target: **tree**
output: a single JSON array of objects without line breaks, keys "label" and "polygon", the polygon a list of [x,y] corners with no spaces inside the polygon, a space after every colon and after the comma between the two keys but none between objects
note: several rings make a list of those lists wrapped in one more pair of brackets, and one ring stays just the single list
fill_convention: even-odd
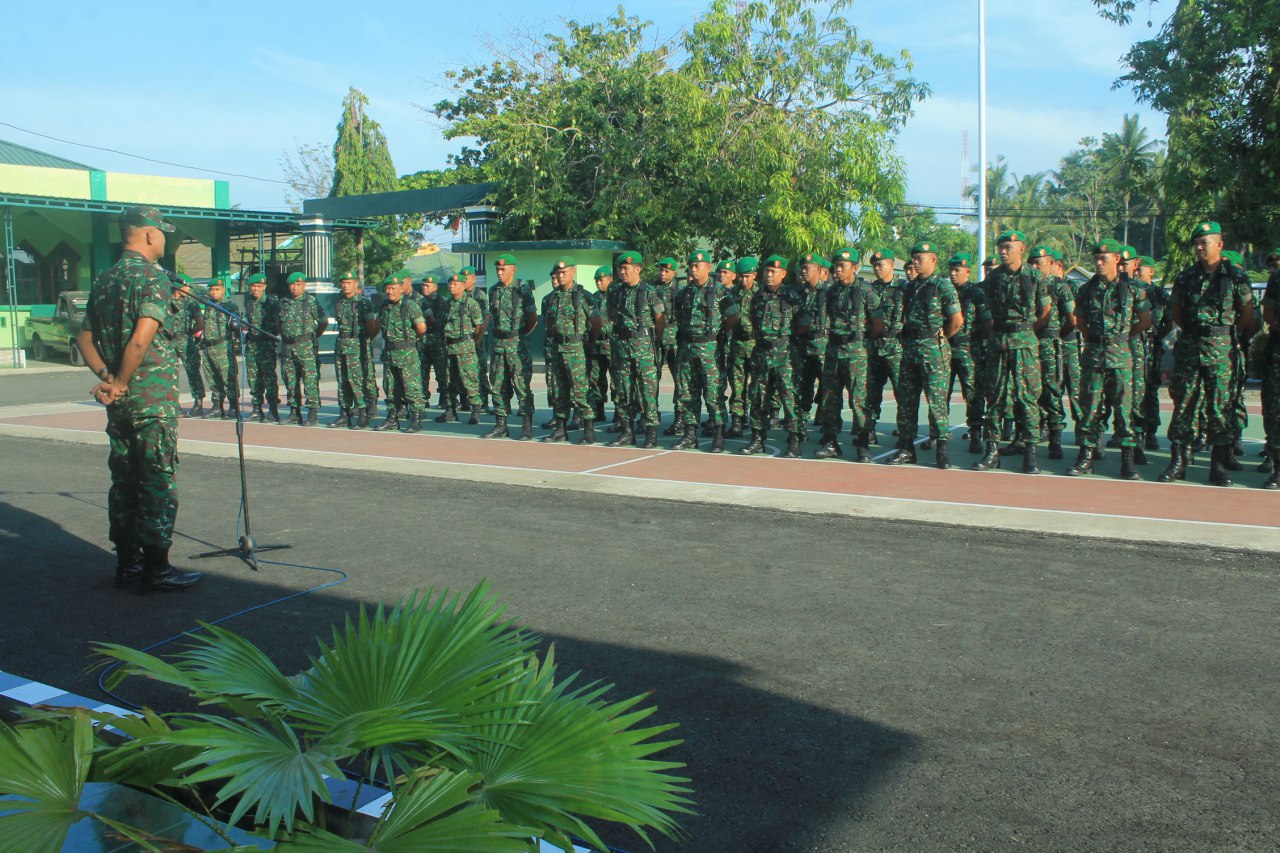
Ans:
[{"label": "tree", "polygon": [[878,242],[868,246],[868,252],[881,248],[889,248],[897,258],[910,258],[910,250],[915,243],[922,241],[933,242],[938,248],[938,254],[945,275],[945,262],[953,255],[960,252],[976,255],[977,243],[975,234],[967,227],[940,222],[932,208],[890,207],[885,211],[889,228],[883,239]]},{"label": "tree", "polygon": [[1101,153],[1101,162],[1108,180],[1122,196],[1124,208],[1122,242],[1129,245],[1129,229],[1133,197],[1145,187],[1152,172],[1155,155],[1159,147],[1158,142],[1149,139],[1146,129],[1140,126],[1138,115],[1124,115],[1121,131],[1116,134],[1109,133],[1104,136]]},{"label": "tree", "polygon": [[[337,127],[337,137],[333,147],[333,178],[329,196],[338,197],[395,191],[400,187],[385,137],[376,121],[365,114],[369,99],[352,86],[344,100],[342,117]],[[363,279],[377,280],[397,269],[412,252],[416,242],[417,221],[411,217],[384,216],[382,227],[354,237],[344,231],[335,237],[335,259],[339,269],[356,268]]]},{"label": "tree", "polygon": [[320,144],[304,144],[299,144],[294,154],[286,151],[282,154],[279,163],[289,188],[285,197],[292,211],[301,212],[303,200],[329,197],[335,169],[330,149]]}]

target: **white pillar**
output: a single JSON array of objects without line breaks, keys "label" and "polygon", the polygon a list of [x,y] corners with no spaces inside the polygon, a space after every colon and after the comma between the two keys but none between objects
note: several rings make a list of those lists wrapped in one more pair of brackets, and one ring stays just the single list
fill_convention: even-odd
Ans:
[{"label": "white pillar", "polygon": [[[467,225],[467,242],[474,243],[483,243],[489,241],[491,224],[497,219],[498,207],[486,205],[476,205],[464,208],[464,214]],[[470,257],[470,265],[476,268],[477,286],[487,282],[487,272],[484,253],[472,253]]]},{"label": "white pillar", "polygon": [[318,216],[305,216],[299,220],[299,229],[304,239],[304,273],[308,282],[317,282],[332,286],[332,240],[333,234],[332,223]]}]

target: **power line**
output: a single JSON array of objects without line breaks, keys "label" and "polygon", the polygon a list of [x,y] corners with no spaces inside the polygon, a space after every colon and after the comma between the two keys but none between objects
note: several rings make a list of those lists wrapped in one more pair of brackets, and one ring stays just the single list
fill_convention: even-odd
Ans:
[{"label": "power line", "polygon": [[0,121],[1,125],[42,138],[66,144],[120,155],[162,165],[178,168],[283,185],[288,185],[287,181],[259,177],[245,174],[193,166],[165,161],[110,148],[77,142],[38,132],[17,126],[8,122]]}]

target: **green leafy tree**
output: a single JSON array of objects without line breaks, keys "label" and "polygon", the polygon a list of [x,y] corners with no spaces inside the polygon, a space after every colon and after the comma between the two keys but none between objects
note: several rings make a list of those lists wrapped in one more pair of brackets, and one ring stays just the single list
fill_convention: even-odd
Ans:
[{"label": "green leafy tree", "polygon": [[940,222],[933,209],[904,206],[888,208],[885,215],[890,228],[882,240],[866,243],[866,254],[881,248],[888,248],[899,258],[909,258],[912,246],[921,241],[933,242],[937,247],[940,261],[944,266],[949,257],[959,252],[975,255],[977,250],[976,236],[971,229],[963,225]]},{"label": "green leafy tree", "polygon": [[[377,122],[367,115],[368,98],[352,86],[344,100],[342,116],[337,128],[337,137],[333,147],[333,178],[329,196],[338,197],[395,191],[401,188],[385,137]],[[397,269],[416,247],[420,218],[390,216],[382,218],[382,227],[355,236],[343,231],[335,237],[335,261],[339,269],[356,268],[364,280],[377,280]]]},{"label": "green leafy tree", "polygon": [[1101,146],[1100,159],[1108,182],[1121,196],[1123,204],[1123,214],[1121,239],[1124,244],[1130,243],[1130,225],[1135,195],[1140,198],[1153,172],[1156,154],[1159,148],[1159,143],[1149,138],[1146,129],[1141,126],[1137,115],[1125,115],[1119,133],[1105,135]]}]

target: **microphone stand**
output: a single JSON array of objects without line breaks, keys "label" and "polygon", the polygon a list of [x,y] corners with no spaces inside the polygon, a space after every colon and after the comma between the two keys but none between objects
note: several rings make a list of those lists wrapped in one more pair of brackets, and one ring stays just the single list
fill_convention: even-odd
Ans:
[{"label": "microphone stand", "polygon": [[289,549],[292,545],[286,544],[258,545],[251,532],[250,509],[243,436],[243,426],[244,420],[241,403],[246,398],[247,368],[247,336],[250,330],[256,334],[274,341],[281,340],[278,336],[250,322],[224,305],[215,301],[192,285],[188,285],[176,279],[173,285],[182,287],[200,304],[211,307],[229,317],[231,323],[239,330],[242,364],[240,387],[241,395],[235,406],[235,429],[237,444],[243,520],[243,534],[239,536],[236,547],[219,549],[189,556],[190,560],[234,555],[255,571],[261,570],[255,554],[270,551]]}]

